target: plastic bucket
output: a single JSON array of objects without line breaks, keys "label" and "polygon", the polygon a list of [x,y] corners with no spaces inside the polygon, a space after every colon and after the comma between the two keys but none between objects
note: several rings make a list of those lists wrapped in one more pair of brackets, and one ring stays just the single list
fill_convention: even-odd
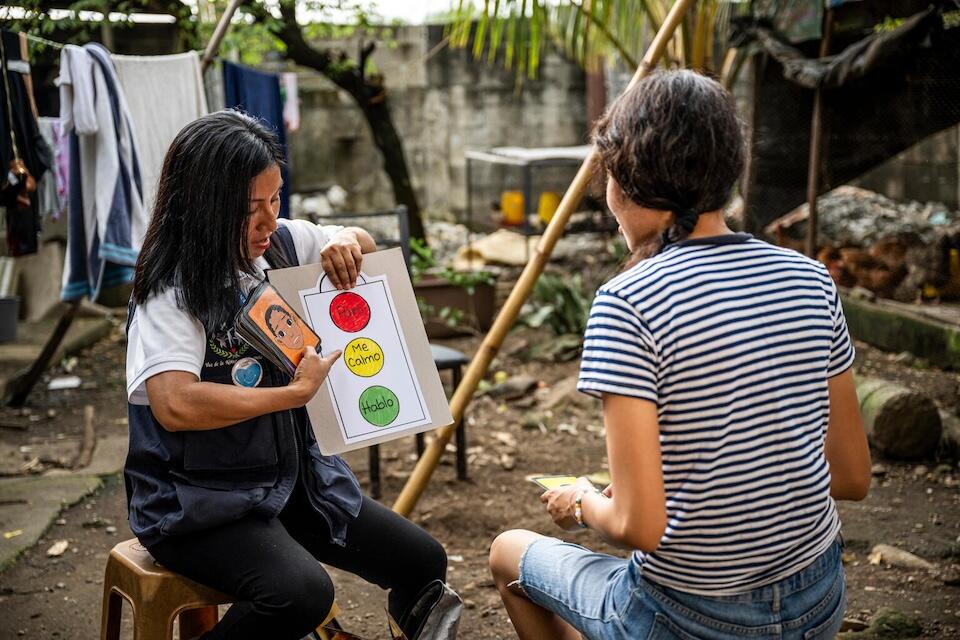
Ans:
[{"label": "plastic bucket", "polygon": [[544,224],[548,224],[557,210],[561,200],[561,194],[551,191],[541,192],[538,204],[538,215],[540,219]]},{"label": "plastic bucket", "polygon": [[523,225],[525,217],[525,205],[523,193],[520,191],[504,191],[501,195],[501,201],[500,205],[503,217],[503,223],[507,225]]}]

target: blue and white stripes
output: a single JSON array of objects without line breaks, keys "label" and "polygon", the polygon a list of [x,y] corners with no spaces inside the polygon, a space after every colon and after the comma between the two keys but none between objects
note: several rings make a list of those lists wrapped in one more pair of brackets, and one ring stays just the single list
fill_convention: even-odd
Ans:
[{"label": "blue and white stripes", "polygon": [[836,538],[840,523],[829,491],[830,475],[822,448],[828,419],[827,379],[851,367],[854,354],[835,287],[825,267],[792,251],[775,247],[742,234],[685,241],[617,276],[600,289],[593,304],[586,334],[578,388],[586,393],[632,396],[657,404],[668,521],[659,549],[652,553],[634,552],[645,576],[658,583],[693,593],[718,596],[742,593],[790,575],[813,561]]},{"label": "blue and white stripes", "polygon": [[95,301],[102,288],[131,281],[149,216],[143,204],[143,185],[129,111],[118,82],[109,52],[96,42],[81,47],[67,45],[61,53],[59,84],[61,93],[61,117],[64,135],[69,136],[69,167],[68,240],[61,294],[62,300],[74,300],[86,296]]}]

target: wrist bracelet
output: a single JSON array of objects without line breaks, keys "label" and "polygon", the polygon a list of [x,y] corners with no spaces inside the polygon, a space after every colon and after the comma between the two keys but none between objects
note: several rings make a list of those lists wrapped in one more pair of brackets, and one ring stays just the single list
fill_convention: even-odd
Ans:
[{"label": "wrist bracelet", "polygon": [[576,495],[574,506],[574,517],[580,527],[586,529],[588,526],[583,519],[582,503],[582,499],[587,490],[582,488]]}]

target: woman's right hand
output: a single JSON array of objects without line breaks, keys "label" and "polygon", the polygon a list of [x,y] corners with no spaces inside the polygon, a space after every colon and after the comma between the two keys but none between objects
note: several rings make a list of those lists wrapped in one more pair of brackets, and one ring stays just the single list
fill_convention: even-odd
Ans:
[{"label": "woman's right hand", "polygon": [[303,406],[313,397],[326,378],[332,366],[341,355],[342,351],[336,351],[325,357],[320,357],[313,346],[307,346],[304,350],[304,354],[295,372],[292,380],[288,386],[296,393],[297,406]]}]

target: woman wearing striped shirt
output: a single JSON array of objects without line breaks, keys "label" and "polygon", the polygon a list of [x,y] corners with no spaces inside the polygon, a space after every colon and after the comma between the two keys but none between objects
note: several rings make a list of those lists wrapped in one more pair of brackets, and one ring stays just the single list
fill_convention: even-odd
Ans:
[{"label": "woman wearing striped shirt", "polygon": [[582,477],[576,485],[548,491],[541,497],[556,524],[565,529],[592,528],[608,541],[633,551],[626,560],[526,531],[507,531],[494,540],[490,561],[495,581],[520,638],[580,638],[833,638],[845,610],[845,590],[838,538],[840,524],[834,499],[864,499],[870,482],[870,459],[852,378],[853,351],[836,288],[824,266],[799,254],[729,230],[721,212],[742,170],[745,153],[741,127],[731,96],[715,81],[685,70],[650,75],[618,99],[597,125],[595,139],[607,177],[607,201],[635,258],[630,267],[600,288],[593,304],[584,343],[579,389],[602,399],[612,485],[599,493]]}]

